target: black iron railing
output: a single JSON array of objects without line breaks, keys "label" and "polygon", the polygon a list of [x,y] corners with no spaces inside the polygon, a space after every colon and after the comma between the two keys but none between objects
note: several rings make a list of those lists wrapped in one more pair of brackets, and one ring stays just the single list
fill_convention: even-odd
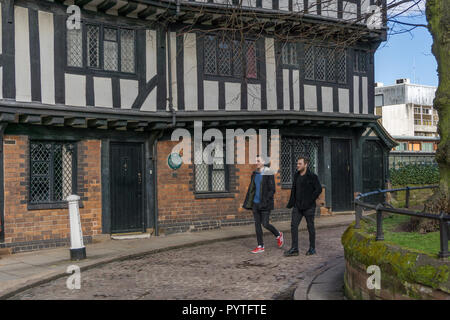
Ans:
[{"label": "black iron railing", "polygon": [[360,199],[368,196],[390,192],[402,191],[406,191],[406,208],[409,208],[410,191],[413,190],[438,188],[437,184],[432,186],[409,187],[394,189],[378,190],[358,195],[355,199],[355,228],[360,228],[360,221],[362,217],[363,208],[368,209],[376,210],[376,241],[384,240],[382,217],[383,212],[406,215],[411,216],[439,220],[440,234],[440,251],[437,255],[441,258],[445,258],[450,256],[448,248],[450,221],[450,215],[446,213],[442,212],[439,214],[424,213],[416,212],[405,209],[394,208],[386,203],[378,203],[377,205],[365,203]]}]

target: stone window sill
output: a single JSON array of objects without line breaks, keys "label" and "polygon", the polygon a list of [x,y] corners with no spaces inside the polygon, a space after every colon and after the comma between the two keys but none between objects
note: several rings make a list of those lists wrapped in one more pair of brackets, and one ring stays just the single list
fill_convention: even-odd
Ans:
[{"label": "stone window sill", "polygon": [[195,193],[195,198],[198,199],[207,199],[224,198],[235,198],[235,195],[232,193],[225,192],[223,193]]}]

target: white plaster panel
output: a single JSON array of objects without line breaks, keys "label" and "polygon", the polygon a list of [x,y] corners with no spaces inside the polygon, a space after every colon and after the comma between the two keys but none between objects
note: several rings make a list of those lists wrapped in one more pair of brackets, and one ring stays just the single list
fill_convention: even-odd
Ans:
[{"label": "white plaster panel", "polygon": [[341,113],[349,113],[350,108],[349,104],[350,104],[349,90],[347,89],[339,88],[338,91],[339,111]]},{"label": "white plaster panel", "polygon": [[241,84],[239,83],[225,83],[225,105],[226,103],[225,109],[228,110],[235,110],[237,111],[241,109]]},{"label": "white plaster panel", "polygon": [[288,11],[289,9],[289,0],[279,0],[279,10]]},{"label": "white plaster panel", "polygon": [[197,92],[198,88],[197,79],[197,65],[196,42],[196,35],[193,33],[187,33],[184,37],[184,82],[185,104],[185,110],[187,111],[198,110],[198,96]]},{"label": "white plaster panel", "polygon": [[120,82],[121,107],[123,109],[131,109],[132,105],[134,102],[138,94],[138,81],[134,80],[121,79]]},{"label": "white plaster panel", "polygon": [[71,106],[86,106],[86,77],[82,75],[68,74],[67,72],[65,75],[65,104]]},{"label": "white plaster panel", "polygon": [[368,114],[368,78],[366,77],[362,77],[362,94],[363,110],[363,114]]},{"label": "white plaster panel", "polygon": [[343,1],[343,19],[346,20],[355,20],[357,17],[357,5],[354,3],[346,1]]},{"label": "white plaster panel", "polygon": [[140,111],[156,111],[157,109],[157,102],[156,98],[157,96],[156,91],[157,93],[156,86],[149,94],[142,105],[140,109]]},{"label": "white plaster panel", "polygon": [[305,111],[317,111],[317,91],[316,86],[312,85],[304,85],[304,99]]},{"label": "white plaster panel", "polygon": [[289,69],[283,69],[283,100],[284,110],[290,110],[290,99],[289,90],[291,83],[290,85],[289,76]]},{"label": "white plaster panel", "polygon": [[265,38],[266,65],[266,74],[267,108],[269,110],[277,110],[276,84],[276,76],[275,59],[274,46],[274,42],[273,38]]},{"label": "white plaster panel", "polygon": [[300,91],[299,80],[300,82],[299,75],[299,71],[297,70],[293,70],[293,85],[292,83],[293,89],[293,97],[294,101],[293,102],[294,106],[294,110],[299,110],[300,108]]},{"label": "white plaster panel", "polygon": [[333,112],[333,88],[331,87],[321,87],[322,101],[322,111],[325,112]]},{"label": "white plaster panel", "polygon": [[112,108],[113,106],[112,79],[110,78],[97,77],[94,77],[93,79],[94,87],[94,94],[95,106],[100,107],[107,107]]},{"label": "white plaster panel", "polygon": [[219,88],[219,82],[217,81],[205,81],[203,82],[204,88],[204,109],[207,110],[218,110]]},{"label": "white plaster panel", "polygon": [[147,30],[146,33],[146,80],[147,82],[153,78],[157,73],[157,52],[156,35],[156,31],[152,30]]},{"label": "white plaster panel", "polygon": [[41,84],[41,97],[42,103],[49,104],[55,104],[55,91],[54,68],[54,35],[53,14],[39,10],[38,15],[39,30],[40,52],[40,62]]},{"label": "white plaster panel", "polygon": [[261,110],[261,85],[257,84],[248,84],[247,87],[247,94],[248,110],[251,111],[257,111]]},{"label": "white plaster panel", "polygon": [[304,0],[293,0],[292,11],[295,12],[304,12]]},{"label": "white plaster panel", "polygon": [[353,107],[354,113],[359,113],[359,78],[358,76],[354,76],[353,79],[353,102],[354,100]]},{"label": "white plaster panel", "polygon": [[22,101],[31,102],[31,68],[30,57],[29,34],[29,28],[28,9],[23,7],[15,6],[14,16],[15,22],[15,67],[16,101]]}]

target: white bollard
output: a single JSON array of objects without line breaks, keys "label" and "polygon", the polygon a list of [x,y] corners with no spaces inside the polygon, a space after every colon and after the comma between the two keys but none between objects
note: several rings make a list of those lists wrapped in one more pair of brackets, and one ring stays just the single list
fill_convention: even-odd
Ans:
[{"label": "white bollard", "polygon": [[86,251],[85,247],[83,243],[83,238],[79,210],[79,203],[80,197],[77,195],[70,195],[66,200],[68,201],[70,220],[70,229],[71,247],[70,252],[71,260],[81,260],[86,258]]}]

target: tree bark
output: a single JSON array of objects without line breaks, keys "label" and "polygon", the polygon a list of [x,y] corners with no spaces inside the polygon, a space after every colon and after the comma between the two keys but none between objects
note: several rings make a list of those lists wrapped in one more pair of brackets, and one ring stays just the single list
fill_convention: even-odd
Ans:
[{"label": "tree bark", "polygon": [[438,112],[439,119],[438,126],[438,132],[440,136],[440,142],[436,154],[436,160],[439,166],[440,176],[440,181],[438,190],[429,201],[433,211],[443,211],[449,213],[450,203],[449,191],[450,187],[450,140],[449,142],[450,127],[449,123],[450,119],[450,1],[446,0],[428,0],[426,3],[426,14],[428,22],[428,28],[433,38],[433,42],[432,51],[437,61],[439,82],[434,102],[434,107]]},{"label": "tree bark", "polygon": [[[436,160],[438,164],[440,173],[439,189],[426,201],[424,208],[425,212],[438,214],[441,212],[450,213],[450,198],[449,194],[450,184],[450,143],[449,139],[450,127],[449,123],[450,119],[450,14],[450,0],[427,0],[426,5],[426,15],[428,22],[428,27],[433,39],[432,52],[436,59],[438,67],[438,76],[439,82],[434,101],[434,107],[438,112],[439,119],[438,126],[438,133],[440,136],[440,142],[436,154]],[[438,224],[430,219],[411,219],[410,227],[413,231],[426,232],[435,231],[439,229]]]}]

